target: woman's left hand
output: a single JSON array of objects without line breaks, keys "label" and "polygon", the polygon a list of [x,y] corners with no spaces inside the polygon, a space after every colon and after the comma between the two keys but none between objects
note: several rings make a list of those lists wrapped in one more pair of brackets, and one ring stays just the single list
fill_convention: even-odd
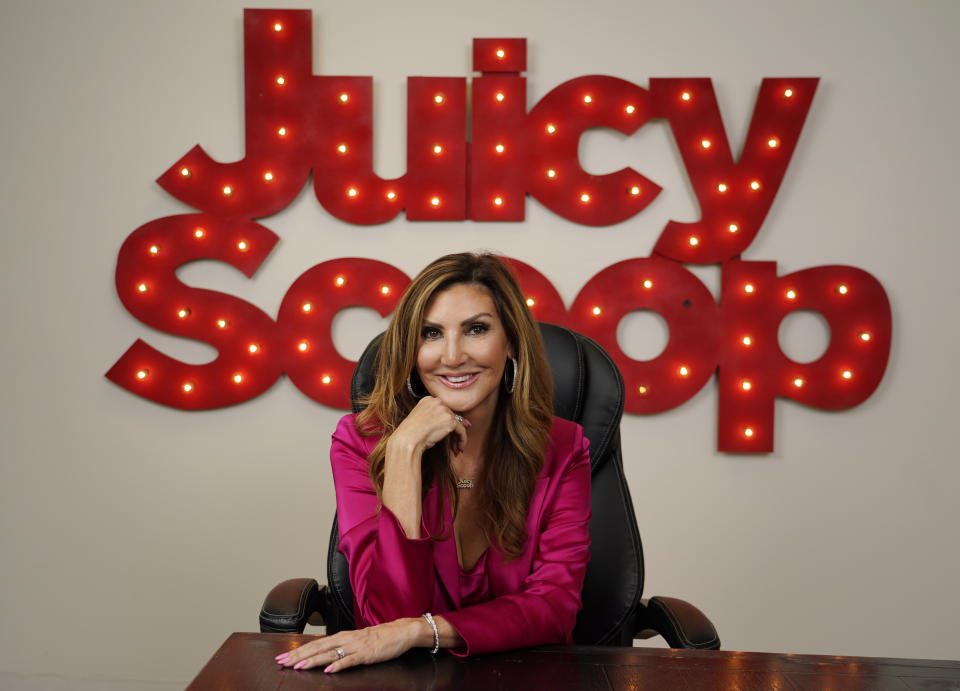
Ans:
[{"label": "woman's left hand", "polygon": [[[275,658],[279,665],[299,670],[321,667],[328,673],[337,672],[356,665],[370,664],[394,659],[416,645],[424,626],[428,626],[424,620],[406,618],[354,631],[342,631],[334,635],[321,637]],[[337,648],[343,651],[344,656],[340,659]]]}]

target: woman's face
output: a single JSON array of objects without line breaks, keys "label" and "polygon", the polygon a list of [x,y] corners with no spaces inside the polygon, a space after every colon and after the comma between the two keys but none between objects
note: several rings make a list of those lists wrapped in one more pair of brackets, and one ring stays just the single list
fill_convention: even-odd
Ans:
[{"label": "woman's face", "polygon": [[471,414],[490,417],[495,409],[506,360],[513,355],[506,333],[493,301],[486,289],[475,284],[459,283],[436,294],[428,305],[421,334],[417,360],[418,372],[428,392],[439,399],[451,409],[470,419]]}]

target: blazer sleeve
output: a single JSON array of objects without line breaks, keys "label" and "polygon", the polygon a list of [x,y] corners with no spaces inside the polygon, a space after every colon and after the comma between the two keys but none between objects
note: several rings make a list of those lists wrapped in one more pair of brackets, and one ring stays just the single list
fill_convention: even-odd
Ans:
[{"label": "blazer sleeve", "polygon": [[348,564],[358,628],[390,621],[403,617],[418,617],[430,608],[435,587],[435,573],[433,567],[433,546],[426,530],[422,530],[423,539],[409,539],[395,516],[389,509],[380,506],[368,472],[368,444],[355,428],[353,414],[341,419],[332,437],[331,459],[336,495],[340,542],[339,549],[346,557]]},{"label": "blazer sleeve", "polygon": [[589,556],[590,474],[589,441],[585,438],[581,427],[577,426],[572,440],[567,440],[568,448],[556,450],[566,457],[559,474],[559,485],[542,512],[531,571],[525,579],[519,592],[500,596],[487,602],[442,614],[465,641],[465,648],[450,651],[457,656],[474,655],[547,644],[572,643],[572,632],[581,603],[581,593]]}]

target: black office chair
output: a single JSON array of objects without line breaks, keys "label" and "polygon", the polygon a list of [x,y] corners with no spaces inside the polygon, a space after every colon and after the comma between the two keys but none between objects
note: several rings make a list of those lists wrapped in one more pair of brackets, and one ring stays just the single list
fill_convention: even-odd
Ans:
[{"label": "black office chair", "polygon": [[[618,369],[606,352],[590,338],[553,324],[539,324],[554,380],[554,405],[555,415],[581,424],[590,442],[592,483],[590,537],[590,556],[582,596],[583,605],[572,636],[578,644],[630,646],[634,638],[649,638],[660,634],[672,648],[719,649],[720,643],[715,627],[699,609],[682,600],[666,597],[641,598],[643,583],[642,548],[630,494],[623,474],[619,427],[624,405],[624,384]],[[259,617],[261,632],[301,633],[307,623],[326,625],[328,633],[354,628],[353,601],[346,560],[337,549],[339,537],[336,516],[328,543],[328,585],[320,588],[314,579],[291,579],[276,586],[266,597]],[[369,344],[359,360],[350,386],[354,412],[359,412],[358,398],[373,389],[375,355],[380,348],[381,334]]]}]

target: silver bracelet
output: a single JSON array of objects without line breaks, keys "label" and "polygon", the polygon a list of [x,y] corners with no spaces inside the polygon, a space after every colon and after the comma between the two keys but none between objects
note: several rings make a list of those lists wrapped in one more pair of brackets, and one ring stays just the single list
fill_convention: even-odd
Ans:
[{"label": "silver bracelet", "polygon": [[439,635],[437,626],[431,613],[427,612],[422,615],[432,629],[434,638],[434,647],[430,652],[435,655],[439,650]]}]

